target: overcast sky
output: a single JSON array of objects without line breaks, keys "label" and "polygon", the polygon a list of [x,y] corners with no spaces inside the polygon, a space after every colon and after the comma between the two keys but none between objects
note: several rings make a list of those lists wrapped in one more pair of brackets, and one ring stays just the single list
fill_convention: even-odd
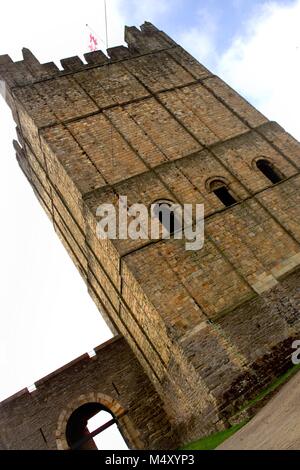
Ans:
[{"label": "overcast sky", "polygon": [[[0,400],[25,387],[74,358],[102,343],[111,336],[99,313],[88,295],[84,284],[53,230],[16,162],[11,142],[15,136],[14,123],[2,99],[0,105],[0,145],[1,153],[0,190],[1,229],[0,236],[0,253],[1,259],[0,284]],[[107,0],[109,19],[109,46],[123,44],[124,25],[139,25],[145,20],[151,21],[170,35],[196,57],[239,91],[272,120],[276,120],[300,140],[299,110],[300,102],[300,1],[220,0]],[[59,59],[88,52],[88,33],[85,26],[87,22],[105,40],[103,0],[54,0],[47,2],[13,0],[2,4],[0,24],[0,54],[9,53],[14,60],[20,60],[22,47],[29,47],[41,62],[54,61],[59,65]]]}]

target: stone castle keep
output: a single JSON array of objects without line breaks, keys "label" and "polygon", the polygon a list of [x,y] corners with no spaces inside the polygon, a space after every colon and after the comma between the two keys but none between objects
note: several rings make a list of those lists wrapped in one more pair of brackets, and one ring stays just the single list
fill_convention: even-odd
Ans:
[{"label": "stone castle keep", "polygon": [[[14,63],[8,55],[0,56],[0,78],[6,83],[6,98],[17,126],[18,142],[14,142],[19,164],[86,284],[90,294],[116,335],[114,339],[96,349],[96,357],[84,356],[36,383],[37,390],[30,394],[27,388],[0,404],[0,449],[68,449],[84,433],[87,419],[94,414],[98,404],[111,413],[130,448],[172,449],[199,437],[225,428],[234,412],[290,366],[293,340],[300,339],[299,291],[300,261],[300,144],[277,124],[268,120],[220,79],[200,64],[168,36],[148,22],[140,27],[126,27],[125,40],[128,45],[108,49],[108,57],[99,51],[85,54],[86,64],[76,56],[62,60],[62,71],[53,63],[41,64],[28,49],[23,50],[24,60]],[[185,251],[185,240],[99,240],[96,235],[96,209],[102,202],[117,204],[119,195],[127,195],[129,205],[138,202],[149,206],[159,200],[205,205],[205,246],[200,251]],[[70,430],[70,420],[81,409],[77,433]]]}]

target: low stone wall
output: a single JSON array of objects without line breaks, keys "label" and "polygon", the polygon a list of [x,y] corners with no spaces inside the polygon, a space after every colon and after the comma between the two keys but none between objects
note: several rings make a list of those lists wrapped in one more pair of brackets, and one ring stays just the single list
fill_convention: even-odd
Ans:
[{"label": "low stone wall", "polygon": [[96,349],[96,356],[91,358],[86,354],[36,383],[36,391],[31,393],[26,389],[2,402],[0,406],[0,449],[53,449],[68,449],[65,432],[68,419],[75,410],[85,403],[100,403],[105,407],[117,418],[119,428],[129,447],[135,449],[165,449],[177,447],[178,441],[165,414],[162,403],[146,375],[123,338],[117,337]]}]

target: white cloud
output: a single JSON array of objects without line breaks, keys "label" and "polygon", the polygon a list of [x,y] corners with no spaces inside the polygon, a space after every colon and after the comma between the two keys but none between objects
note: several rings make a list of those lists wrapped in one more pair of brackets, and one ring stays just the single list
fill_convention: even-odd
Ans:
[{"label": "white cloud", "polygon": [[217,20],[215,16],[211,14],[206,8],[200,8],[197,12],[197,20],[198,26],[195,26],[184,31],[176,38],[179,43],[208,67],[213,67],[216,61],[217,56],[216,45]]},{"label": "white cloud", "polygon": [[300,139],[299,109],[300,99],[300,14],[300,1],[299,0],[288,6],[279,5],[275,2],[268,3],[259,9],[254,17],[250,18],[244,34],[236,38],[227,52],[220,58],[218,72],[222,78],[243,94],[265,114],[271,119],[277,121],[296,137]]},{"label": "white cloud", "polygon": [[[272,120],[276,120],[299,140],[300,138],[299,110],[300,96],[300,0],[296,0],[293,4],[285,5],[274,2],[266,2],[256,8],[255,14],[246,22],[241,34],[235,38],[229,48],[222,54],[218,53],[217,46],[217,28],[221,26],[218,18],[206,9],[199,9],[197,25],[179,34],[176,40],[202,63],[220,76]],[[238,8],[240,2],[235,3]]]}]

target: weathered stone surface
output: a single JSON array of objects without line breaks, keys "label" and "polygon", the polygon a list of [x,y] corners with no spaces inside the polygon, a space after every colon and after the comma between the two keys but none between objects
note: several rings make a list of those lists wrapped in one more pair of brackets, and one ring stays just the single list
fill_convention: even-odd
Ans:
[{"label": "weathered stone surface", "polygon": [[[88,291],[111,327],[123,336],[152,383],[148,388],[163,403],[154,418],[147,409],[140,407],[134,422],[136,429],[154,425],[155,432],[148,434],[144,440],[149,447],[177,446],[176,430],[180,429],[180,441],[187,441],[222,428],[236,408],[291,364],[291,344],[300,334],[299,297],[300,237],[299,173],[300,144],[275,123],[271,123],[245,100],[218,78],[214,76],[165,34],[146,22],[141,28],[126,28],[127,49],[123,46],[109,50],[110,58],[99,52],[86,54],[87,65],[76,57],[63,60],[65,71],[60,71],[49,64],[40,64],[29,51],[24,51],[24,61],[13,63],[7,55],[0,58],[0,76],[7,84],[6,98],[18,126],[19,146],[15,145],[18,161],[59,236],[87,285]],[[96,209],[102,202],[117,205],[119,195],[127,195],[129,204],[142,203],[149,207],[158,200],[205,205],[206,232],[204,249],[194,252],[185,251],[184,241],[99,240],[96,235]],[[211,188],[213,180],[222,181],[237,202],[227,208]],[[5,417],[8,432],[4,446],[42,447],[44,443],[29,437],[21,443],[11,435],[9,417]],[[281,181],[275,184],[256,166],[257,160],[264,158],[281,174]],[[12,420],[13,425],[29,426],[31,416],[17,411]],[[125,389],[125,400],[139,393],[119,369]],[[81,386],[82,394],[90,391],[89,383],[100,378],[88,376]],[[114,374],[115,354],[106,368],[107,380]],[[104,382],[100,380],[97,393],[108,393]],[[137,362],[132,360],[133,373],[143,374]],[[174,432],[164,441],[165,425]],[[136,412],[135,405],[128,401],[128,413]],[[72,375],[61,375],[63,381],[74,380]],[[23,395],[14,399],[18,410]],[[131,442],[133,447],[140,447],[139,438]],[[43,428],[41,407],[39,426]]]},{"label": "weathered stone surface", "polygon": [[98,401],[117,416],[117,406],[125,411],[126,420],[118,419],[119,428],[130,448],[167,448],[174,447],[178,441],[176,435],[169,422],[161,400],[138,362],[123,338],[117,337],[96,349],[96,356],[90,358],[86,354],[36,383],[37,389],[31,394],[25,390],[5,401],[0,404],[0,449],[56,449],[61,445],[63,431],[62,418],[65,414],[67,420],[70,416],[73,404]]}]

